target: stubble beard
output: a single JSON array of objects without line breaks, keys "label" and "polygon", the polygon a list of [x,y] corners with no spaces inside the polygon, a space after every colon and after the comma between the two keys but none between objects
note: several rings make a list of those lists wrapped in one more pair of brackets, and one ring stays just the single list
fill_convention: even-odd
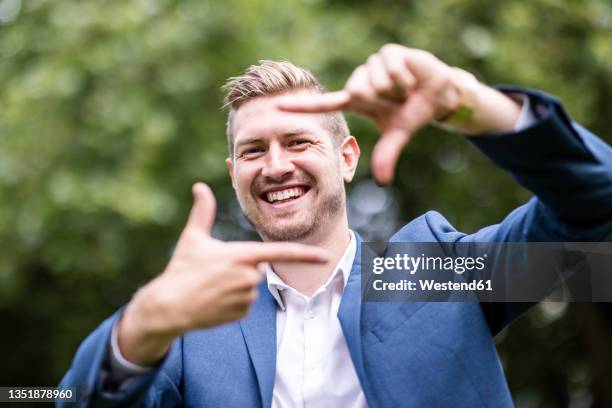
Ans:
[{"label": "stubble beard", "polygon": [[329,191],[319,198],[319,202],[311,209],[301,210],[301,214],[291,216],[302,218],[297,221],[289,220],[289,222],[278,221],[271,217],[265,217],[257,210],[255,206],[249,210],[241,203],[239,204],[245,217],[262,238],[265,241],[284,241],[299,242],[316,235],[322,229],[340,215],[345,204],[345,192],[343,184],[341,182],[339,187]]}]

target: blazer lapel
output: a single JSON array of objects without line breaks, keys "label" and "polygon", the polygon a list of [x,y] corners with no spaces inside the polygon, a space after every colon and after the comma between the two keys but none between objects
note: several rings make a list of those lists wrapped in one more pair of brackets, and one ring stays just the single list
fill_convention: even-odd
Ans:
[{"label": "blazer lapel", "polygon": [[355,232],[356,244],[356,249],[355,258],[353,264],[342,298],[341,303],[339,307],[338,316],[349,351],[359,379],[365,392],[365,385],[366,385],[363,367],[360,330],[361,310],[361,272],[360,267],[362,238]]},{"label": "blazer lapel", "polygon": [[263,407],[270,407],[272,403],[273,388],[275,379],[276,361],[276,309],[277,303],[269,291],[265,279],[259,287],[259,296],[252,306],[248,317],[240,321],[241,328],[256,375]]}]

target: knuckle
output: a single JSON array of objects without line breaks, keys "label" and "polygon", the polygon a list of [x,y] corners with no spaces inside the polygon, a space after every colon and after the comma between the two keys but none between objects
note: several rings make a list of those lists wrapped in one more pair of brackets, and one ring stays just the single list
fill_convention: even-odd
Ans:
[{"label": "knuckle", "polygon": [[450,68],[445,68],[447,69],[441,69],[436,72],[436,84],[439,89],[445,89],[452,85],[453,83],[453,77],[452,72]]},{"label": "knuckle", "polygon": [[252,304],[256,299],[258,295],[258,291],[256,289],[252,289],[254,290],[249,291],[248,297],[249,301],[249,304]]},{"label": "knuckle", "polygon": [[240,271],[240,279],[241,287],[251,288],[257,286],[261,279],[261,274],[255,269],[249,268],[245,268]]},{"label": "knuckle", "polygon": [[434,54],[426,50],[422,49],[413,50],[416,55],[418,55],[423,58],[433,59],[436,58]]},{"label": "knuckle", "polygon": [[259,274],[255,272],[254,272],[250,274],[251,275],[247,278],[247,282],[248,286],[254,287],[257,286],[260,281],[261,278]]},{"label": "knuckle", "polygon": [[173,291],[164,290],[163,286],[166,286],[168,282],[163,283],[158,280],[153,282],[155,284],[153,285],[146,286],[138,291],[139,294],[142,293],[146,295],[147,303],[151,306],[160,310],[164,310],[169,308],[173,306],[175,302],[175,296],[173,295]]},{"label": "knuckle", "polygon": [[436,66],[438,67],[442,65],[442,66],[446,66],[437,56],[432,53],[428,51],[422,50],[420,50],[424,59],[428,60],[432,65],[432,66]]},{"label": "knuckle", "polygon": [[354,80],[358,80],[362,78],[367,75],[368,68],[367,67],[367,63],[359,66],[354,70],[353,74],[350,79]]},{"label": "knuckle", "polygon": [[390,64],[387,68],[388,75],[395,79],[403,77],[402,76],[402,71],[400,67],[396,64]]},{"label": "knuckle", "polygon": [[349,91],[355,84],[358,80],[356,72],[353,72],[349,78],[346,82],[344,86],[344,90]]},{"label": "knuckle", "polygon": [[393,87],[393,83],[390,78],[384,77],[380,78],[377,78],[373,84],[373,85],[378,92],[383,91],[388,91],[392,89]]},{"label": "knuckle", "polygon": [[442,87],[446,88],[453,84],[450,76],[446,75],[444,75],[441,80],[441,83]]},{"label": "knuckle", "polygon": [[391,53],[396,51],[402,48],[402,46],[395,43],[387,43],[381,47],[380,52],[385,53]]}]

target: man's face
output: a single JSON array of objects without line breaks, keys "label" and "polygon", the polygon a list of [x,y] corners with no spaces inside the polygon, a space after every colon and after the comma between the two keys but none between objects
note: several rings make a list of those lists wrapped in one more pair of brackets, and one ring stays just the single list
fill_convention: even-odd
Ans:
[{"label": "man's face", "polygon": [[330,132],[325,126],[325,117],[321,115],[282,112],[276,106],[279,96],[257,97],[242,105],[235,114],[233,123],[234,145],[234,157],[227,160],[234,188],[243,213],[265,241],[299,241],[325,230],[331,223],[340,222],[345,215],[345,200],[344,181],[350,181],[354,171],[354,166],[348,170],[342,147],[335,147]]}]

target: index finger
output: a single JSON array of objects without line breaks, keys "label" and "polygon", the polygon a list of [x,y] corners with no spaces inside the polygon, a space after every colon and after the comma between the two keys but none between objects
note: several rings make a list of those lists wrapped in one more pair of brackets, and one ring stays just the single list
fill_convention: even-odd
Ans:
[{"label": "index finger", "polygon": [[344,109],[349,105],[351,98],[349,93],[342,89],[341,91],[329,92],[321,94],[303,94],[292,96],[286,96],[280,99],[277,104],[278,108],[285,111],[309,113],[319,113],[335,111]]},{"label": "index finger", "polygon": [[261,243],[259,242],[241,242],[232,244],[237,255],[246,262],[253,264],[264,262],[301,262],[324,263],[329,262],[329,255],[327,251],[319,247],[294,243],[278,242]]}]

